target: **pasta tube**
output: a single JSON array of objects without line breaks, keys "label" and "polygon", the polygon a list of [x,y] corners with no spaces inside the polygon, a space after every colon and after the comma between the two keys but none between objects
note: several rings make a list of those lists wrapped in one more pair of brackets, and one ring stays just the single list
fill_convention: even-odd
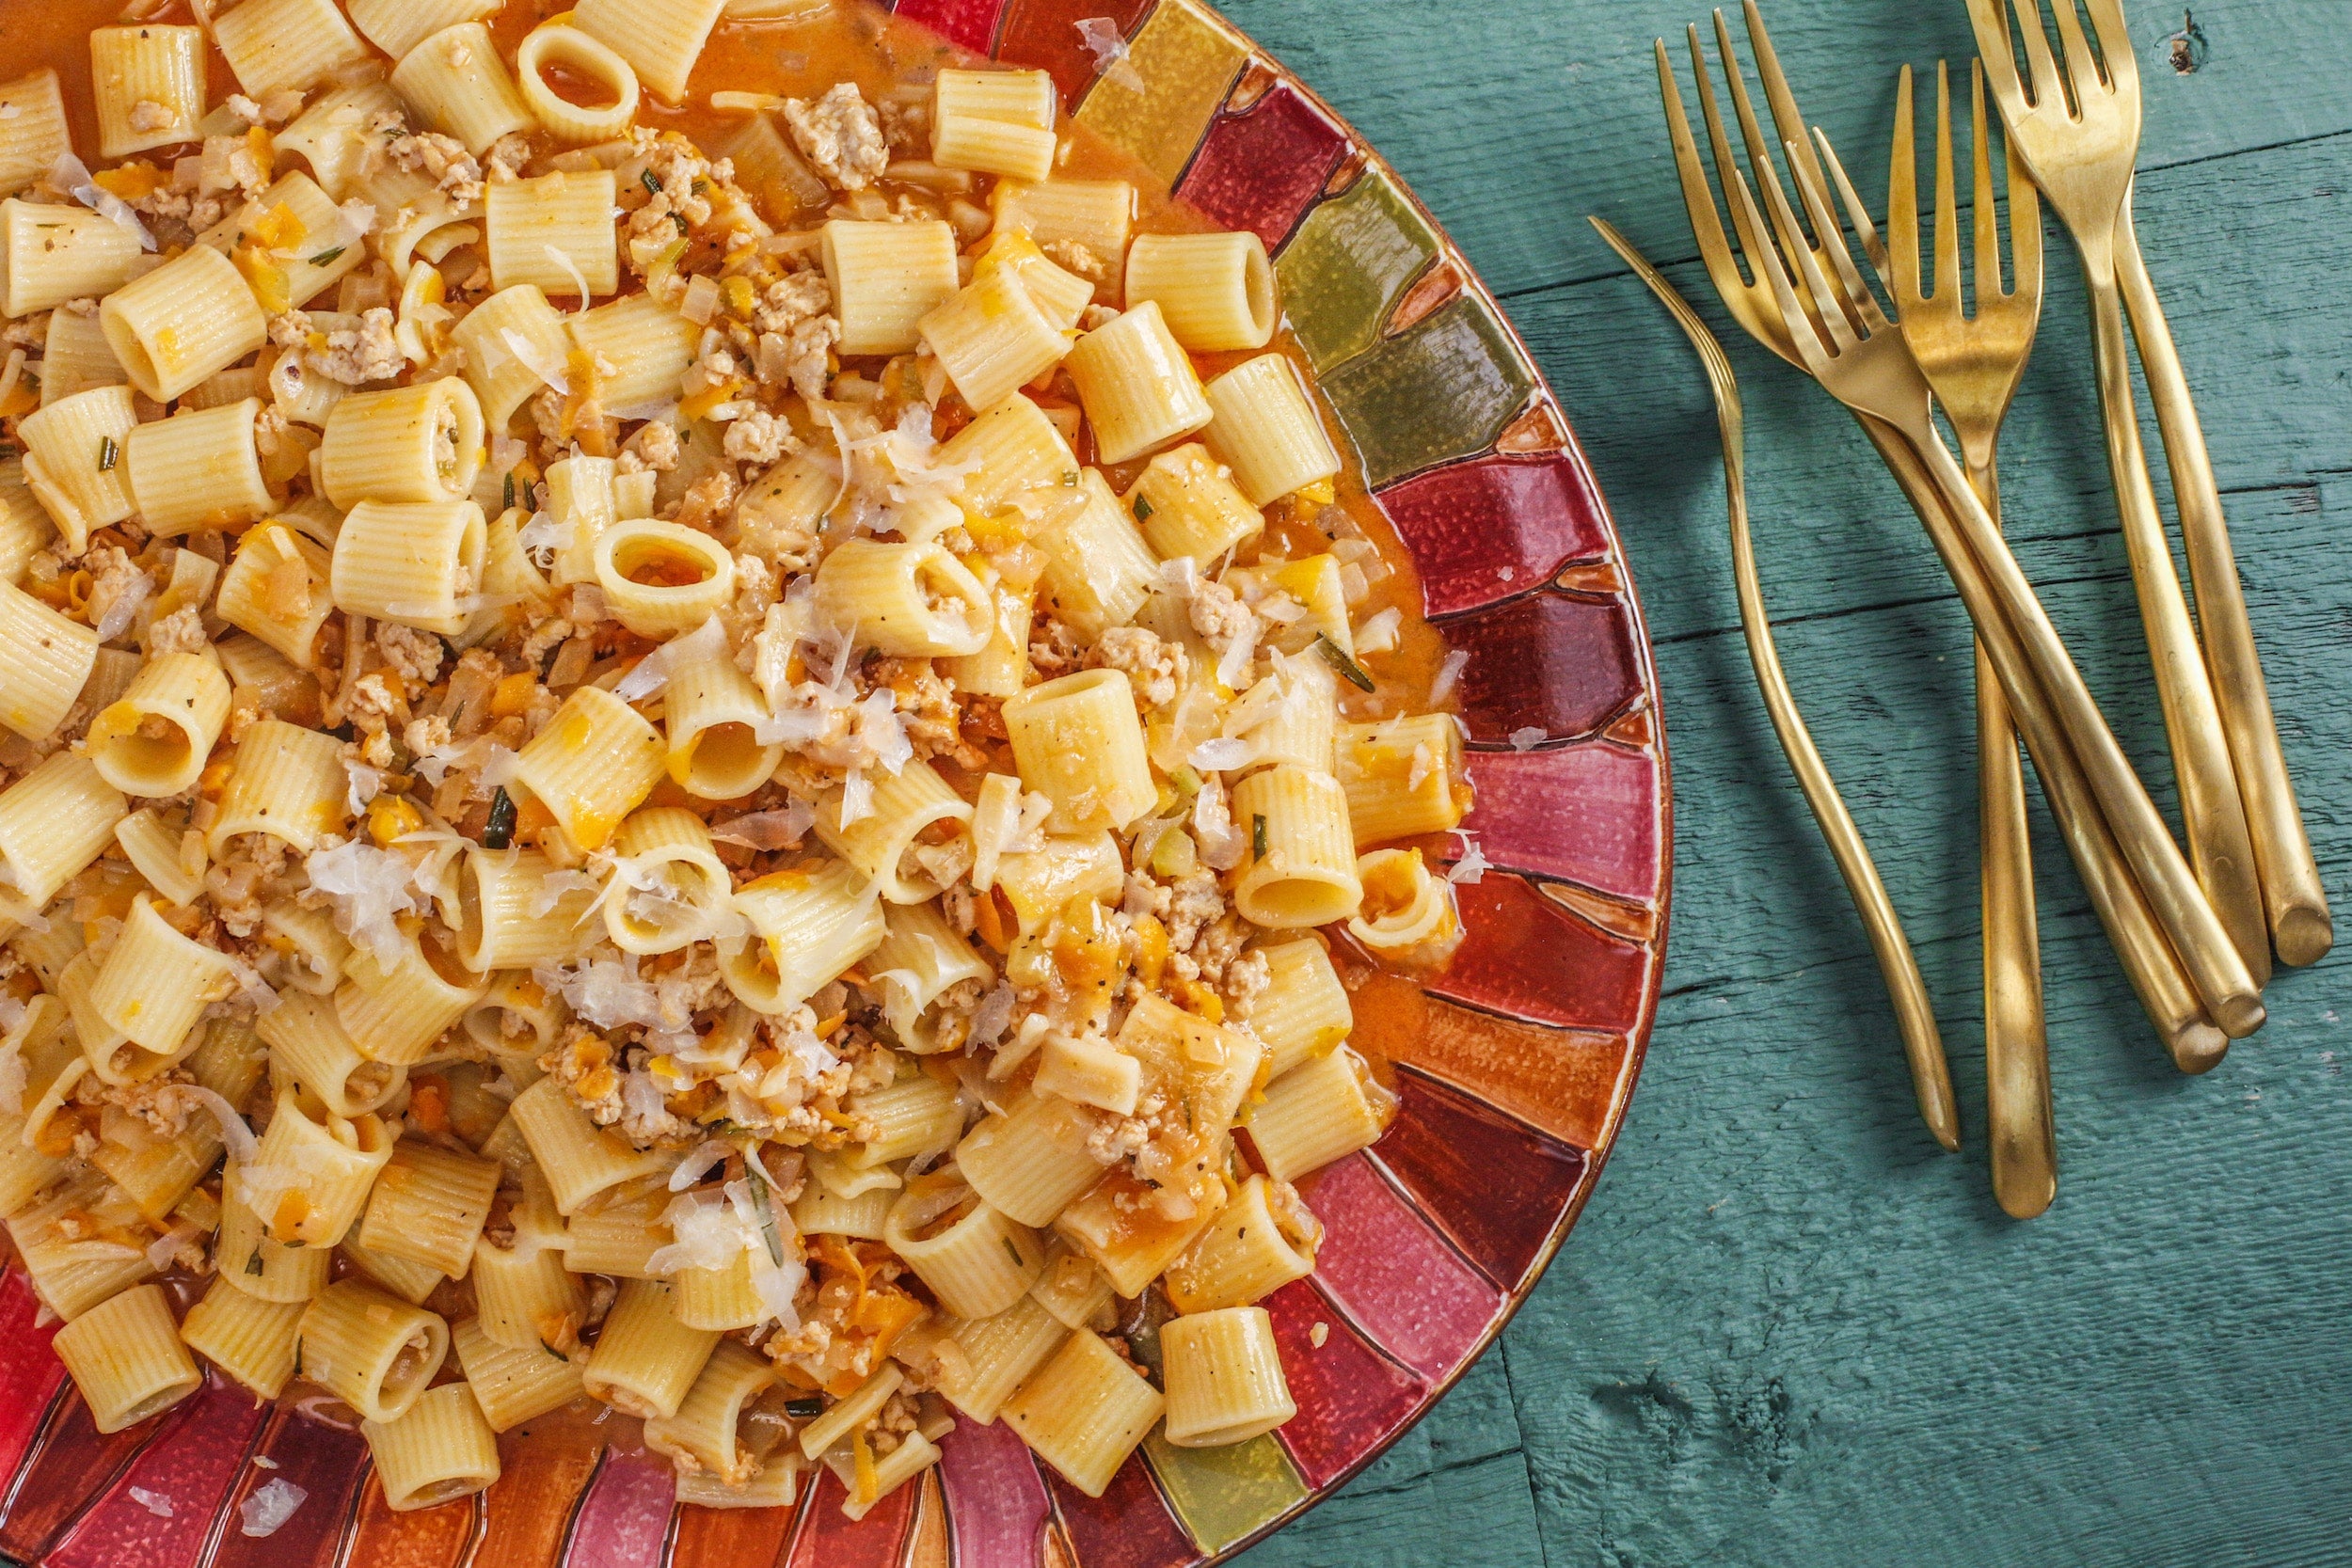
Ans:
[{"label": "pasta tube", "polygon": [[195,654],[173,652],[156,656],[144,664],[126,693],[93,719],[87,738],[89,755],[107,783],[127,795],[149,797],[174,796],[195,784],[228,719],[232,696],[229,681],[215,663]]},{"label": "pasta tube", "polygon": [[1211,353],[1263,349],[1272,337],[1278,315],[1274,274],[1262,239],[1252,231],[1198,234],[1140,235],[1128,250],[1124,294],[1130,309],[1146,300],[1158,304],[1170,333],[1188,351]]},{"label": "pasta tube", "polygon": [[[137,389],[160,403],[173,400],[263,345],[267,337],[267,321],[242,276],[227,258],[204,245],[197,245],[104,297],[99,318],[114,355]],[[277,0],[250,0],[257,10]]]},{"label": "pasta tube", "polygon": [[1330,774],[1282,763],[1249,775],[1233,789],[1232,810],[1236,827],[1246,827],[1251,847],[1232,888],[1235,907],[1250,921],[1276,930],[1327,925],[1352,917],[1361,905],[1362,889],[1358,878],[1346,792]]},{"label": "pasta tube", "polygon": [[58,1331],[52,1344],[82,1394],[98,1433],[118,1433],[178,1402],[199,1386],[202,1377],[180,1338],[163,1288],[152,1284],[135,1287],[87,1310]]},{"label": "pasta tube", "polygon": [[369,616],[451,637],[464,630],[473,611],[470,601],[479,591],[486,544],[486,525],[481,508],[470,499],[424,503],[387,502],[362,499],[344,516],[330,563],[330,588],[335,604],[349,614]]},{"label": "pasta tube", "polygon": [[1158,801],[1130,681],[1118,671],[1094,669],[1032,687],[1003,705],[1003,720],[1025,786],[1043,794],[1055,803],[1048,827],[1056,832],[1080,832],[1107,826],[1120,831],[1152,809]]},{"label": "pasta tube", "polygon": [[1276,353],[1250,360],[1216,378],[1204,391],[1215,415],[1203,436],[1213,452],[1232,469],[1238,488],[1257,507],[1334,477],[1342,470],[1339,455],[1289,360]]},{"label": "pasta tube", "polygon": [[319,456],[320,478],[327,499],[347,512],[363,502],[453,503],[469,499],[484,459],[485,415],[469,383],[453,376],[379,391],[357,393],[340,401],[329,415]]},{"label": "pasta tube", "polygon": [[328,1285],[308,1307],[298,1326],[300,1372],[355,1408],[366,1421],[395,1421],[414,1407],[445,1360],[450,1343],[447,1324],[439,1316],[353,1278]]},{"label": "pasta tube", "polygon": [[396,1513],[425,1509],[486,1490],[500,1478],[501,1466],[496,1435],[469,1383],[449,1384],[421,1393],[405,1413],[389,1421],[363,1420],[360,1428],[370,1449],[388,1507]]},{"label": "pasta tube", "polygon": [[1094,431],[1100,459],[1106,464],[1122,463],[1200,430],[1210,423],[1214,413],[1186,353],[1169,332],[1157,303],[1147,301],[1080,338],[1065,361]]},{"label": "pasta tube", "polygon": [[1168,1441],[1180,1448],[1224,1447],[1254,1438],[1288,1421],[1297,1411],[1285,1379],[1269,1316],[1262,1307],[1234,1307],[1178,1318],[1161,1326]]},{"label": "pasta tube", "polygon": [[603,849],[624,818],[645,798],[665,772],[667,749],[659,731],[620,699],[592,685],[579,689],[519,753],[515,781],[548,810],[571,844],[583,850]]},{"label": "pasta tube", "polygon": [[1396,1096],[1373,1078],[1369,1065],[1352,1049],[1343,1047],[1295,1069],[1269,1085],[1248,1121],[1248,1132],[1268,1177],[1277,1181],[1291,1181],[1376,1141],[1394,1117]]},{"label": "pasta tube", "polygon": [[1096,1333],[1081,1332],[1072,1335],[1042,1368],[1022,1384],[1000,1408],[1004,1419],[1026,1444],[1074,1486],[1091,1497],[1101,1497],[1116,1472],[1162,1415],[1166,1401],[1138,1370],[1118,1354]]}]

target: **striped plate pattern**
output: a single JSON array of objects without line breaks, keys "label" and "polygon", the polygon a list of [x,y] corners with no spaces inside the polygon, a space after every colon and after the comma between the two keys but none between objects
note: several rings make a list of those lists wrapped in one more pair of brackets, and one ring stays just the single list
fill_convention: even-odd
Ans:
[{"label": "striped plate pattern", "polygon": [[[0,1553],[42,1568],[1185,1568],[1220,1560],[1276,1528],[1375,1459],[1461,1375],[1534,1284],[1589,1193],[1631,1091],[1656,1006],[1669,898],[1670,792],[1649,646],[1605,503],[1553,398],[1491,296],[1392,171],[1301,84],[1199,0],[900,0],[896,9],[968,50],[1053,72],[1080,121],[1155,172],[1214,220],[1260,233],[1275,256],[1292,322],[1372,491],[1416,565],[1429,615],[1466,660],[1458,681],[1478,803],[1465,825],[1495,869],[1459,889],[1468,938],[1452,971],[1422,995],[1404,988],[1359,1010],[1359,1027],[1393,1066],[1404,1109],[1381,1144],[1311,1177],[1304,1196],[1329,1229],[1318,1274],[1268,1299],[1300,1414],[1277,1433],[1221,1451],[1147,1444],[1101,1500],[1086,1498],[1046,1470],[1004,1428],[966,1425],[945,1440],[940,1468],[850,1525],[829,1475],[788,1511],[674,1509],[665,1466],[641,1449],[509,1433],[503,1480],[484,1497],[408,1515],[386,1510],[358,1437],[294,1408],[261,1409],[220,1381],[140,1429],[101,1437],[64,1378],[21,1274],[0,1282]],[[237,1505],[274,1477],[304,1488],[305,1504],[270,1538],[246,1537]],[[1099,79],[1075,23],[1106,15],[1121,28],[1135,73]]]}]

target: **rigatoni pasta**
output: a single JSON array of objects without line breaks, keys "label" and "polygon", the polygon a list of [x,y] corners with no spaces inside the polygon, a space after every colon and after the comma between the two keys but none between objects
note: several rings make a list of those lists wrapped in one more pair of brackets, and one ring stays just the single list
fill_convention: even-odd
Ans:
[{"label": "rigatoni pasta", "polygon": [[102,214],[77,208],[9,198],[0,202],[0,313],[17,319],[58,307],[70,300],[93,298],[114,291],[131,278],[142,253],[136,237]]},{"label": "rigatoni pasta", "polygon": [[[1418,610],[1299,371],[1260,239],[1187,230],[1064,119],[1052,76],[857,37],[850,17],[794,15],[875,69],[793,98],[730,83],[759,8],[675,0],[530,15],[478,0],[243,0],[191,27],[125,22],[90,40],[105,160],[87,193],[54,75],[0,87],[0,301],[39,359],[0,371],[20,462],[0,462],[0,904],[23,1004],[0,1047],[24,1063],[21,1108],[0,1116],[0,1210],[40,1300],[66,1320],[151,1314],[144,1286],[204,1254],[211,1284],[135,1379],[76,1363],[94,1411],[170,1396],[198,1354],[261,1397],[336,1398],[358,1410],[390,1508],[422,1508],[489,1486],[526,1425],[576,1400],[638,1418],[696,1506],[783,1507],[816,1465],[839,1476],[854,1519],[954,1451],[954,1416],[1001,1420],[1075,1484],[1097,1494],[1163,1413],[1171,1445],[1238,1442],[1289,1414],[1263,1297],[1311,1271],[1322,1230],[1289,1181],[1378,1137],[1393,1101],[1349,1041],[1358,967],[1414,976],[1445,963],[1460,924],[1419,838],[1462,819],[1461,736],[1404,624]],[[1118,1304],[1159,1284],[1180,1317],[1122,1351]],[[710,87],[733,166],[686,135]],[[241,94],[208,106],[216,47]],[[694,82],[693,118],[646,112]]]},{"label": "rigatoni pasta", "polygon": [[200,27],[148,24],[94,29],[89,36],[93,95],[100,125],[101,154],[109,160],[199,138],[199,125],[206,110],[205,40]]}]

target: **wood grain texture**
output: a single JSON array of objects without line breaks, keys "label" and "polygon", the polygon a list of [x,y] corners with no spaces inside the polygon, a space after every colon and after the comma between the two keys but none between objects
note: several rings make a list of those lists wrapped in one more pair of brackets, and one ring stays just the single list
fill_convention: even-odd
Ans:
[{"label": "wood grain texture", "polygon": [[[1343,1495],[1245,1560],[1254,1568],[1389,1564],[2137,1565],[2352,1562],[2342,1527],[2352,1486],[2352,1285],[2341,1218],[2352,1161],[2346,957],[2277,981],[2268,1026],[2203,1081],[2175,1075],[2142,1021],[2035,801],[2062,1188],[2047,1217],[2020,1227],[1994,1206],[1984,1161],[1967,624],[1916,527],[1849,419],[1740,338],[1705,292],[1664,152],[1648,44],[1705,12],[1658,0],[1455,0],[1338,10],[1305,0],[1228,0],[1228,9],[1389,155],[1501,293],[1577,425],[1617,517],[1657,641],[1678,793],[1676,920],[1657,1039],[1619,1148],[1575,1234],[1503,1341],[1417,1430]],[[2127,0],[2149,102],[2137,202],[2142,236],[2204,417],[2296,779],[2330,894],[2352,910],[2352,283],[2341,264],[2352,182],[2352,74],[2343,68],[2341,0],[2214,0],[2195,11],[2211,49],[2195,75],[2174,75],[2157,40],[2181,24],[2178,7]],[[1669,270],[1722,333],[1744,381],[1758,548],[1790,678],[1904,913],[1947,1033],[1970,1141],[1959,1158],[1938,1156],[1915,1122],[1893,1024],[1864,940],[1772,736],[1739,637],[1709,403],[1681,337],[1581,221],[1606,214]],[[2162,808],[2176,806],[2100,445],[2084,299],[2063,235],[2051,234],[2051,301],[2002,455],[2010,536]],[[1883,195],[1895,67],[1970,52],[1960,0],[1767,0],[1797,92],[1874,199]]]}]

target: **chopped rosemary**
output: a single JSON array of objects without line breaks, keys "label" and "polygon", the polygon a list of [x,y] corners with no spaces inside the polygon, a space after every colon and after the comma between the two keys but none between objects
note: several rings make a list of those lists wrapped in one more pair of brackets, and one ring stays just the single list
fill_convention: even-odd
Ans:
[{"label": "chopped rosemary", "polygon": [[1146,521],[1153,515],[1154,509],[1148,499],[1139,495],[1135,498],[1133,505],[1134,515],[1138,523]]},{"label": "chopped rosemary", "polygon": [[1319,650],[1337,673],[1363,691],[1372,692],[1376,689],[1374,679],[1362,667],[1326,634],[1319,633],[1316,641]]},{"label": "chopped rosemary", "polygon": [[510,470],[504,477],[502,495],[502,510],[511,510],[516,506],[516,486],[514,473]]},{"label": "chopped rosemary", "polygon": [[1252,843],[1253,858],[1263,859],[1268,854],[1268,833],[1267,819],[1264,814],[1253,814]]},{"label": "chopped rosemary", "polygon": [[784,1407],[787,1416],[796,1419],[813,1418],[824,1413],[825,1405],[821,1398],[811,1397],[787,1400]]},{"label": "chopped rosemary", "polygon": [[325,267],[332,264],[342,255],[347,247],[338,246],[321,252],[308,259],[308,264],[316,267]]},{"label": "chopped rosemary", "polygon": [[1016,1268],[1024,1268],[1027,1265],[1017,1245],[1010,1237],[1000,1238],[1003,1246]]},{"label": "chopped rosemary", "polygon": [[640,182],[650,194],[660,196],[662,192],[661,184],[649,168],[641,171]]},{"label": "chopped rosemary", "polygon": [[502,850],[511,847],[516,824],[517,812],[512,798],[501,784],[495,791],[482,842],[485,849]]},{"label": "chopped rosemary", "polygon": [[116,440],[110,436],[102,436],[99,448],[98,466],[101,471],[110,471],[116,467],[119,455],[119,449]]}]

